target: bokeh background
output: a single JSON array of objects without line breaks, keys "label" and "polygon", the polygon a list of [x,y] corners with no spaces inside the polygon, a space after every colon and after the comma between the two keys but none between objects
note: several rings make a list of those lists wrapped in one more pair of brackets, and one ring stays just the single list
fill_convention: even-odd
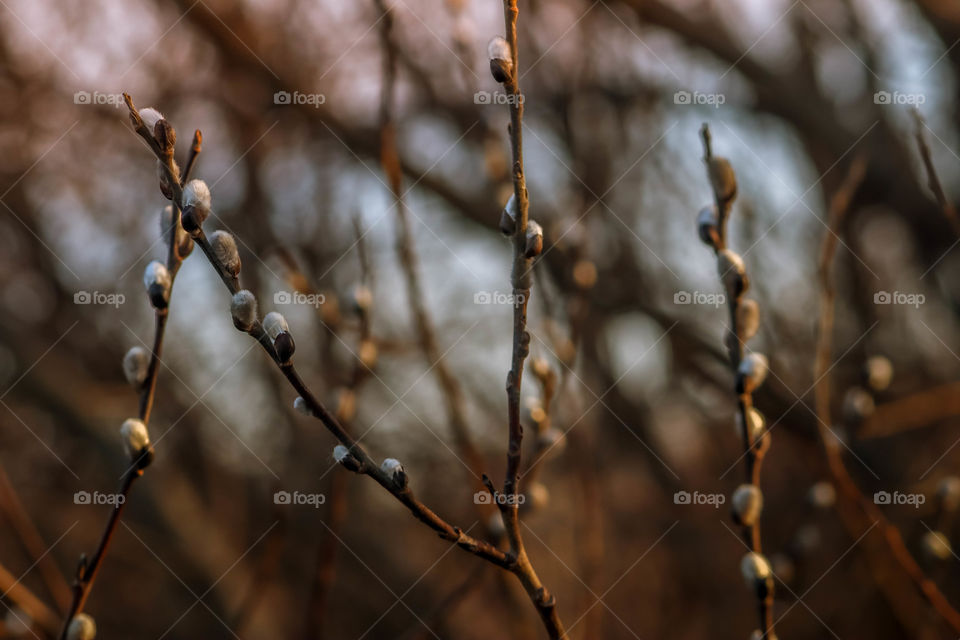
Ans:
[{"label": "bokeh background", "polygon": [[[828,501],[810,501],[810,488],[828,478],[813,402],[819,257],[831,197],[857,157],[867,166],[839,232],[830,429],[844,442],[843,459],[865,496],[882,490],[924,497],[923,504],[881,506],[927,574],[960,607],[957,558],[931,558],[922,540],[931,529],[956,539],[938,489],[960,464],[959,236],[928,188],[909,109],[919,106],[932,157],[950,200],[960,195],[958,79],[960,8],[937,0],[554,0],[522,0],[519,33],[525,152],[532,215],[547,231],[531,306],[532,353],[559,376],[549,420],[566,440],[540,468],[537,508],[524,511],[522,530],[531,556],[574,638],[747,638],[756,625],[755,601],[739,574],[743,545],[725,506],[675,504],[678,490],[727,497],[743,478],[742,445],[734,427],[733,381],[721,346],[727,311],[709,297],[720,292],[712,253],[696,239],[696,212],[711,200],[698,131],[710,123],[715,153],[730,158],[740,181],[729,241],[745,257],[763,328],[751,346],[770,357],[772,375],[755,399],[773,429],[762,481],[764,546],[778,576],[776,614],[780,638],[953,638],[883,545],[881,529],[846,527]],[[362,339],[352,300],[362,282],[373,292],[370,333],[378,358],[356,387],[354,428],[374,457],[399,457],[420,497],[450,521],[485,536],[491,512],[473,504],[478,482],[453,433],[435,368],[420,348],[397,251],[397,215],[380,163],[381,9],[372,2],[3,0],[0,15],[0,547],[4,637],[52,637],[80,554],[93,552],[110,507],[75,503],[75,492],[114,492],[126,464],[117,430],[138,404],[120,366],[126,349],[153,341],[153,315],[140,280],[146,263],[164,255],[155,162],[131,128],[119,92],[161,110],[178,131],[181,163],[194,128],[203,130],[204,145],[194,174],[212,185],[215,215],[206,225],[236,233],[245,283],[268,309],[284,311],[298,344],[297,366],[330,407],[340,407],[354,380]],[[545,638],[535,612],[513,579],[440,541],[370,480],[334,467],[331,435],[292,408],[294,395],[253,342],[232,328],[227,294],[199,252],[187,259],[175,285],[151,431],[158,458],[137,484],[87,608],[105,638]],[[503,31],[502,5],[491,0],[394,0],[391,5],[398,66],[394,121],[423,293],[444,362],[462,388],[470,436],[490,477],[502,479],[506,444],[505,377],[510,360],[511,306],[494,303],[509,291],[510,247],[496,229],[509,184],[508,111],[487,68],[487,41]],[[872,355],[892,361],[894,381],[881,392],[863,390],[862,368]],[[274,504],[276,491],[324,494],[319,508]],[[536,379],[526,376],[527,433],[543,415]],[[322,295],[323,304],[286,304],[274,295],[298,290]]]}]

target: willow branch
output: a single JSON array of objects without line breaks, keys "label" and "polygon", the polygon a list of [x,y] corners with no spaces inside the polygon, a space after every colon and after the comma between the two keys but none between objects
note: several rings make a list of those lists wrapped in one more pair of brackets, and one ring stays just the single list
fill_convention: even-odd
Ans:
[{"label": "willow branch", "polygon": [[[60,639],[65,640],[70,621],[83,610],[120,520],[134,482],[144,473],[138,464],[131,464],[124,473],[119,491],[122,500],[118,500],[112,508],[94,555],[87,561],[83,559],[78,567],[73,590],[73,599],[61,630]],[[170,293],[183,260],[177,249],[177,234],[179,225],[182,189],[201,149],[202,136],[200,130],[195,131],[188,161],[182,176],[172,156],[163,153],[153,135],[144,124],[128,95],[124,94],[136,129],[165,166],[174,196],[171,204],[174,208],[167,240],[168,248],[166,267],[170,274]],[[138,416],[144,425],[148,427],[155,399],[160,361],[169,311],[169,305],[163,308],[155,308],[155,333],[146,377],[141,387]]]},{"label": "willow branch", "polygon": [[934,163],[924,130],[927,128],[920,111],[915,108],[911,111],[915,121],[915,139],[924,165],[928,180],[928,186],[940,207],[943,214],[956,233],[960,236],[960,219],[953,204],[949,201],[944,191]]},{"label": "willow branch", "polygon": [[955,633],[960,633],[960,613],[949,602],[933,581],[929,579],[908,550],[897,527],[888,521],[880,508],[863,494],[845,466],[840,443],[826,425],[831,424],[830,373],[836,294],[832,272],[840,225],[854,193],[862,180],[865,172],[865,160],[859,156],[853,163],[844,183],[831,201],[828,229],[823,238],[818,266],[820,289],[818,336],[814,367],[815,393],[815,409],[818,419],[818,432],[823,445],[831,477],[839,489],[838,496],[846,502],[857,506],[869,520],[876,523],[892,557],[913,583],[918,592]]}]

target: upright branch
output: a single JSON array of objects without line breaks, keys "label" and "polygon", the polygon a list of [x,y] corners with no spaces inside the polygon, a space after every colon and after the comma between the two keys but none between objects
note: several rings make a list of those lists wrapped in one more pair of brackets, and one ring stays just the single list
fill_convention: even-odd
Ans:
[{"label": "upright branch", "polygon": [[[542,584],[526,553],[520,530],[518,500],[523,434],[520,418],[521,390],[524,362],[529,353],[530,336],[526,329],[527,309],[532,281],[533,260],[542,252],[543,240],[542,227],[528,218],[529,207],[522,155],[522,133],[523,99],[520,92],[518,68],[517,25],[518,13],[517,0],[504,0],[505,37],[494,37],[488,48],[492,76],[504,86],[510,111],[509,133],[512,155],[513,194],[505,209],[500,223],[501,231],[512,238],[514,251],[511,278],[513,302],[513,343],[510,369],[506,381],[508,408],[508,443],[506,471],[502,495],[498,501],[511,554],[515,562],[515,571],[528,594],[536,605],[551,638],[567,638],[566,633],[557,613],[555,599]],[[493,492],[492,483],[487,479],[488,488]]]},{"label": "upright branch", "polygon": [[[840,442],[827,426],[831,423],[830,375],[836,292],[833,277],[834,258],[842,221],[848,210],[852,199],[863,180],[866,169],[865,157],[860,156],[854,160],[843,183],[831,200],[828,219],[828,228],[823,237],[818,264],[820,290],[817,341],[814,364],[814,404],[818,422],[818,431],[828,464],[828,470],[834,483],[838,488],[838,508],[852,508],[860,511],[880,532],[893,560],[910,579],[919,594],[955,633],[960,633],[960,615],[912,556],[896,526],[889,522],[875,502],[863,494],[845,466]],[[851,529],[850,535],[857,539],[865,533]],[[846,526],[852,529],[853,523],[844,520]]]},{"label": "upright branch", "polygon": [[119,492],[122,498],[115,502],[93,556],[89,560],[82,555],[75,577],[72,601],[59,636],[63,640],[67,638],[72,626],[93,624],[92,619],[81,613],[88,597],[119,523],[133,485],[152,461],[154,454],[147,430],[155,400],[160,360],[169,310],[169,303],[175,278],[182,262],[192,252],[193,242],[180,225],[179,202],[183,185],[201,149],[201,131],[195,131],[186,168],[182,175],[174,158],[176,135],[174,128],[159,112],[152,108],[136,111],[129,97],[125,94],[134,127],[145,134],[144,138],[158,158],[160,188],[163,195],[173,202],[161,212],[160,226],[167,243],[166,262],[154,261],[147,266],[144,276],[144,284],[155,313],[155,327],[153,344],[150,352],[139,346],[132,347],[124,357],[123,368],[128,381],[139,393],[138,418],[125,421],[120,431],[130,460],[122,477]]},{"label": "upright branch", "polygon": [[763,382],[768,372],[768,361],[764,355],[756,352],[745,354],[746,342],[754,336],[759,328],[759,307],[756,301],[743,297],[750,286],[742,257],[727,247],[727,223],[737,191],[736,176],[728,159],[714,155],[709,128],[704,124],[701,131],[704,150],[704,159],[715,202],[700,211],[697,222],[699,238],[714,250],[719,274],[727,299],[730,325],[724,339],[735,381],[734,390],[737,402],[737,426],[743,438],[746,478],[745,483],[737,487],[731,500],[734,521],[741,527],[744,539],[750,550],[741,560],[741,569],[748,586],[754,590],[757,598],[760,626],[759,633],[768,640],[775,640],[773,612],[774,580],[770,564],[762,553],[760,520],[763,504],[763,495],[759,487],[762,463],[770,444],[770,436],[763,417],[753,406],[753,393]]}]

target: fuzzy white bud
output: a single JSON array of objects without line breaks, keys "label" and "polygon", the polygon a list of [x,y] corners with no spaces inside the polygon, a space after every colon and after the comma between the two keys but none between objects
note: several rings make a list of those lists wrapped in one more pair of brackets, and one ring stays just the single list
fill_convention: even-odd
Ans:
[{"label": "fuzzy white bud", "polygon": [[537,256],[542,252],[543,246],[543,229],[541,225],[535,221],[529,220],[527,227],[525,241],[525,257],[529,259]]},{"label": "fuzzy white bud", "polygon": [[163,114],[154,108],[149,107],[139,110],[140,117],[146,127],[150,132],[152,136],[157,122],[164,119]]},{"label": "fuzzy white bud", "polygon": [[396,458],[386,458],[381,465],[381,471],[392,479],[394,483],[401,487],[405,487],[407,483],[407,477],[401,463]]},{"label": "fuzzy white bud", "polygon": [[232,234],[217,229],[209,238],[210,244],[215,256],[224,267],[227,272],[234,277],[237,277],[241,269],[241,260],[238,251],[236,242]]},{"label": "fuzzy white bud", "polygon": [[939,531],[928,530],[923,536],[922,541],[922,545],[925,552],[931,557],[937,560],[948,560],[953,553],[951,545],[946,535]]},{"label": "fuzzy white bud", "polygon": [[509,44],[502,36],[496,36],[488,43],[488,53],[490,60],[490,67],[492,75],[497,82],[503,83],[509,80],[512,75],[512,54]]},{"label": "fuzzy white bud", "polygon": [[744,389],[746,392],[750,392],[761,386],[767,376],[769,369],[769,363],[767,357],[760,353],[754,352],[745,356],[741,362],[739,368],[739,374],[743,377]]},{"label": "fuzzy white bud", "polygon": [[718,272],[725,287],[727,293],[730,297],[735,299],[740,297],[749,287],[749,281],[747,277],[744,263],[741,256],[729,249],[724,249],[718,253],[717,260],[717,264]]},{"label": "fuzzy white bud", "polygon": [[96,633],[96,625],[94,619],[86,613],[80,613],[72,618],[68,627],[67,634],[67,640],[94,640]]},{"label": "fuzzy white bud", "polygon": [[257,302],[255,296],[249,290],[243,289],[234,294],[231,301],[231,313],[235,326],[242,331],[249,331],[257,319]]},{"label": "fuzzy white bud", "polygon": [[305,399],[301,396],[297,396],[294,401],[294,406],[295,410],[304,415],[308,416],[312,416],[313,414]]},{"label": "fuzzy white bud", "polygon": [[287,322],[282,314],[274,311],[267,314],[263,321],[263,326],[267,334],[271,340],[275,340],[280,333],[290,331]]},{"label": "fuzzy white bud", "polygon": [[834,485],[827,481],[820,481],[811,486],[808,492],[808,500],[814,507],[822,509],[827,509],[833,506],[836,500],[836,491]]},{"label": "fuzzy white bud", "polygon": [[202,180],[195,179],[188,182],[184,188],[182,203],[183,207],[181,219],[183,227],[187,232],[198,235],[203,223],[210,214],[212,203],[211,193],[206,183]]},{"label": "fuzzy white bud", "polygon": [[772,571],[768,561],[764,556],[755,552],[749,552],[743,556],[741,563],[741,572],[745,581],[749,587],[754,587],[758,583],[768,580],[772,575]]},{"label": "fuzzy white bud", "polygon": [[349,456],[349,449],[342,445],[336,445],[333,450],[333,457],[335,461],[342,464]]},{"label": "fuzzy white bud", "polygon": [[501,233],[505,236],[511,236],[516,232],[517,208],[515,194],[512,192],[509,199],[502,211],[499,226]]},{"label": "fuzzy white bud", "polygon": [[742,299],[737,308],[737,328],[740,335],[740,340],[745,342],[749,340],[757,333],[760,323],[760,312],[758,303],[754,300],[750,299]]},{"label": "fuzzy white bud", "polygon": [[851,387],[845,394],[843,404],[843,411],[846,418],[853,423],[858,423],[872,415],[875,409],[874,399],[870,393],[861,387]]},{"label": "fuzzy white bud", "polygon": [[367,312],[372,307],[373,301],[373,296],[370,288],[361,284],[354,287],[352,294],[352,300],[355,311],[360,312]]},{"label": "fuzzy white bud", "polygon": [[145,425],[140,419],[127,419],[123,424],[121,428],[121,434],[125,450],[128,456],[132,459],[136,459],[142,451],[150,445],[149,434]]},{"label": "fuzzy white bud", "polygon": [[183,190],[183,207],[191,206],[205,211],[209,213],[212,205],[212,200],[211,193],[207,184],[203,180],[197,179],[193,179],[186,184]]},{"label": "fuzzy white bud", "polygon": [[868,385],[873,391],[877,392],[886,390],[891,383],[894,373],[893,365],[889,359],[883,356],[873,356],[867,359],[865,367],[865,375]]},{"label": "fuzzy white bud", "polygon": [[170,272],[164,264],[156,260],[149,263],[144,272],[144,284],[153,306],[158,309],[166,308],[169,302],[172,284],[172,278]]},{"label": "fuzzy white bud", "polygon": [[718,213],[715,205],[709,205],[700,210],[697,219],[697,224],[698,234],[702,242],[711,247],[716,247],[719,241],[718,220]]},{"label": "fuzzy white bud", "polygon": [[949,476],[941,480],[937,490],[937,494],[940,501],[941,509],[947,512],[955,512],[960,505],[960,478],[953,476]]},{"label": "fuzzy white bud", "polygon": [[148,371],[151,354],[144,348],[139,346],[135,346],[128,350],[123,359],[123,370],[128,383],[138,389],[146,379]]},{"label": "fuzzy white bud", "polygon": [[750,484],[741,484],[734,492],[731,500],[735,521],[739,524],[746,526],[753,526],[758,523],[763,506],[763,496],[761,491],[756,485]]}]

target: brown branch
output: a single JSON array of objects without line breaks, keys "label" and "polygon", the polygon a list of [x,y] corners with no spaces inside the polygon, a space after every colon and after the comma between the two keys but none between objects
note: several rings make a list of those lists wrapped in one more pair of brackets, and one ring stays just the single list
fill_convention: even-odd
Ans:
[{"label": "brown branch", "polygon": [[[397,74],[398,49],[391,34],[393,17],[384,0],[374,0],[382,14],[380,34],[383,53],[383,83],[380,108],[380,123],[381,165],[387,177],[395,202],[397,216],[396,247],[399,262],[406,282],[407,296],[411,309],[421,351],[437,382],[443,395],[447,418],[459,449],[470,472],[475,490],[482,490],[483,459],[473,444],[465,414],[463,394],[460,384],[444,360],[427,306],[419,273],[418,261],[403,191],[403,175],[396,142],[396,129],[393,117],[394,88]],[[481,514],[489,516],[492,508],[488,505],[476,505]]]},{"label": "brown branch", "polygon": [[[170,274],[170,289],[171,293],[180,267],[184,259],[178,251],[177,233],[180,228],[180,213],[182,189],[201,149],[202,134],[199,130],[195,131],[185,172],[181,175],[171,152],[166,154],[143,122],[128,95],[124,94],[136,130],[155,153],[165,168],[173,196],[171,200],[174,209],[169,230],[166,267]],[[78,568],[73,590],[73,599],[60,633],[60,640],[65,640],[70,621],[82,611],[117,528],[134,482],[143,474],[143,468],[135,463],[130,465],[124,473],[118,494],[124,497],[113,506],[95,552],[89,561],[82,559]],[[160,361],[170,304],[162,308],[155,308],[155,328],[153,346],[145,380],[141,386],[138,417],[148,428],[156,393]]]},{"label": "brown branch", "polygon": [[58,631],[58,615],[52,610],[16,577],[2,565],[0,565],[0,591],[5,599],[17,605],[29,617],[30,621],[36,622],[46,633],[52,635]]},{"label": "brown branch", "polygon": [[509,98],[510,120],[509,132],[513,162],[512,174],[516,209],[516,217],[513,232],[514,253],[511,280],[513,292],[513,343],[510,369],[506,383],[508,406],[508,438],[507,461],[503,491],[503,500],[498,501],[511,552],[516,560],[515,572],[537,609],[551,638],[568,638],[556,608],[556,600],[541,582],[528,558],[520,531],[518,495],[523,433],[520,418],[521,390],[524,361],[529,353],[530,336],[526,330],[527,308],[532,281],[533,257],[528,257],[527,244],[528,214],[529,204],[524,172],[522,148],[522,133],[523,101],[519,86],[517,32],[518,9],[516,0],[504,0],[505,39],[509,49],[510,65],[502,84]]},{"label": "brown branch", "polygon": [[[848,505],[854,505],[881,531],[888,550],[895,561],[934,610],[956,633],[960,633],[960,614],[949,602],[933,581],[929,579],[908,550],[897,527],[888,521],[880,508],[863,494],[845,466],[839,442],[826,425],[831,425],[830,372],[836,295],[832,272],[840,225],[853,195],[863,179],[866,162],[862,155],[854,160],[846,178],[831,201],[827,230],[822,243],[818,266],[820,289],[818,336],[814,365],[815,393],[815,409],[818,420],[818,430],[833,481],[839,489],[838,497]],[[861,535],[851,530],[851,535]]]},{"label": "brown branch", "polygon": [[[727,284],[727,278],[733,266],[720,266],[720,278],[726,289],[730,327],[725,339],[729,355],[729,363],[735,379],[734,390],[736,397],[744,448],[746,483],[759,490],[762,464],[769,445],[769,435],[765,429],[758,439],[752,426],[753,400],[751,388],[744,382],[744,376],[739,370],[744,357],[746,336],[740,319],[742,305],[748,281],[746,274],[742,275],[743,285],[736,289]],[[727,247],[727,224],[736,192],[735,179],[727,160],[714,156],[709,128],[705,123],[701,129],[704,151],[704,159],[714,194],[717,216],[716,233],[711,234],[714,251],[718,258]],[[762,580],[763,587],[757,586],[758,611],[761,628],[764,638],[776,638],[773,615],[774,593],[774,582],[769,576]],[[746,544],[754,554],[762,555],[761,528],[759,515],[753,521],[740,523]],[[726,178],[721,167],[725,167],[730,173]]]},{"label": "brown branch", "polygon": [[[296,392],[302,397],[307,408],[347,450],[356,463],[354,472],[369,476],[395,497],[400,502],[419,520],[435,531],[443,539],[457,544],[460,548],[502,567],[513,570],[516,561],[509,555],[490,544],[466,534],[462,529],[450,524],[417,499],[409,486],[401,486],[386,472],[377,465],[365,450],[313,394],[301,379],[292,362],[280,362],[277,352],[258,319],[248,332],[264,349]],[[240,289],[238,279],[230,274],[214,253],[201,228],[195,233],[194,238],[230,293],[235,295]],[[147,140],[148,144],[161,161],[162,153],[156,143],[150,144],[153,136],[144,126],[129,96],[125,96],[136,133]],[[175,166],[169,162],[161,163],[171,180],[176,177]],[[174,205],[182,209],[182,190],[173,189]]]},{"label": "brown branch", "polygon": [[9,520],[23,547],[37,566],[49,594],[62,612],[66,612],[69,606],[71,595],[69,584],[51,555],[47,553],[48,547],[19,498],[4,468],[0,465],[0,508]]},{"label": "brown branch", "polygon": [[915,108],[911,110],[915,121],[915,138],[927,175],[929,188],[934,195],[944,216],[951,225],[956,233],[960,236],[960,219],[953,204],[949,201],[944,191],[933,161],[931,151],[927,142],[924,130],[927,126],[919,110]]}]

